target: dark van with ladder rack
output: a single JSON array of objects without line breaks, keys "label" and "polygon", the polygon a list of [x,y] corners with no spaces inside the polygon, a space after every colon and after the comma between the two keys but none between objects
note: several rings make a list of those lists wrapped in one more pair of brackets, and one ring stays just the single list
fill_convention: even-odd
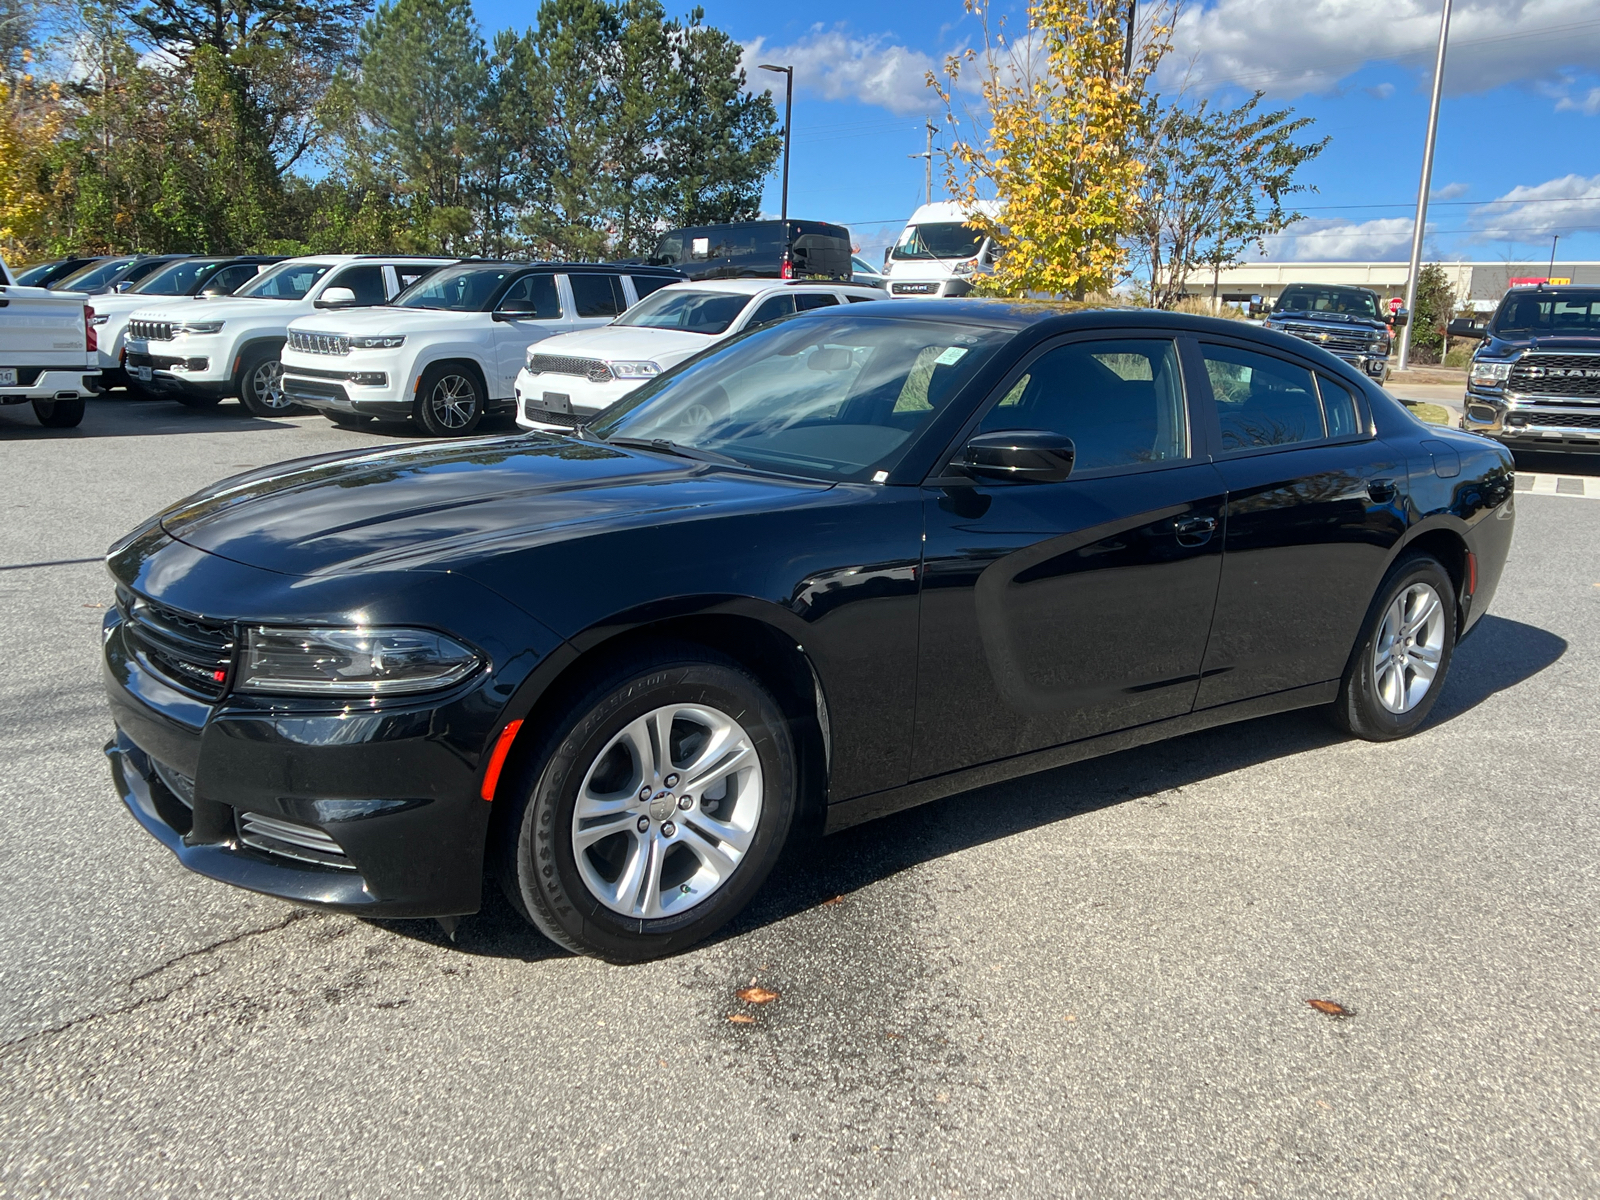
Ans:
[{"label": "dark van with ladder rack", "polygon": [[799,220],[767,220],[680,228],[663,233],[649,264],[677,269],[691,280],[733,278],[821,279],[848,282],[852,275],[850,231],[841,225]]}]

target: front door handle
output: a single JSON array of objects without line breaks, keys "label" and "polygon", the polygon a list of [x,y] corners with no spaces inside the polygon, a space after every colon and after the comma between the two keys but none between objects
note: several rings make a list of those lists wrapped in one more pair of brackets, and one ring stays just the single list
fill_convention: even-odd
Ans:
[{"label": "front door handle", "polygon": [[1217,519],[1209,516],[1192,516],[1174,521],[1174,531],[1180,544],[1192,547],[1202,546],[1207,543],[1217,527]]},{"label": "front door handle", "polygon": [[1369,481],[1367,489],[1369,495],[1374,502],[1381,504],[1391,503],[1397,495],[1397,487],[1394,481],[1390,479],[1374,479]]}]

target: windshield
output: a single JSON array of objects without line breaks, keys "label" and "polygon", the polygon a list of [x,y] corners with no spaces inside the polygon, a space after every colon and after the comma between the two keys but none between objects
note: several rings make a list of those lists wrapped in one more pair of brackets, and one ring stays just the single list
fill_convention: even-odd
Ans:
[{"label": "windshield", "polygon": [[311,289],[334,265],[330,263],[291,261],[267,269],[236,291],[233,296],[240,297],[297,300],[303,299]]},{"label": "windshield", "polygon": [[438,271],[425,277],[400,294],[392,303],[400,307],[468,312],[485,311],[505,281],[523,269],[515,266],[486,267],[472,266],[451,268]]},{"label": "windshield", "polygon": [[132,294],[182,296],[192,294],[225,260],[186,260],[175,263],[157,272],[131,289]]},{"label": "windshield", "polygon": [[724,333],[733,323],[751,300],[749,295],[699,290],[680,290],[670,287],[659,291],[638,303],[614,321],[612,325],[678,330],[713,335]]},{"label": "windshield", "polygon": [[1529,290],[1524,292],[1513,291],[1506,296],[1494,319],[1494,332],[1503,335],[1555,335],[1600,336],[1600,291],[1554,293]]},{"label": "windshield", "polygon": [[[25,270],[15,277],[16,285],[21,286],[44,286],[45,282],[53,277],[63,274],[61,262],[47,262]],[[75,266],[68,265],[68,271],[81,269],[82,263]]]},{"label": "windshield", "polygon": [[119,273],[136,260],[130,257],[113,259],[86,267],[51,285],[54,290],[73,291],[88,291],[105,286]]},{"label": "windshield", "polygon": [[1356,289],[1291,286],[1284,291],[1272,308],[1274,312],[1323,312],[1381,320],[1376,293]]},{"label": "windshield", "polygon": [[897,260],[964,259],[976,256],[984,237],[982,231],[970,225],[956,222],[942,222],[907,226],[893,250],[892,257]]},{"label": "windshield", "polygon": [[659,440],[732,458],[744,464],[778,473],[830,480],[868,480],[897,463],[916,436],[1012,333],[978,326],[865,317],[857,312],[776,324],[734,340],[637,391],[611,409],[592,429],[602,438]]}]

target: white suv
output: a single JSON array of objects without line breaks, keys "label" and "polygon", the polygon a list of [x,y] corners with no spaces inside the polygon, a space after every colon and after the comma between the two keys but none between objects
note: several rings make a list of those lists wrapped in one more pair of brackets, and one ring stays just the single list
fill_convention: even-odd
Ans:
[{"label": "white suv", "polygon": [[308,313],[384,304],[416,280],[454,259],[342,255],[318,255],[286,260],[261,272],[229,297],[198,305],[184,298],[140,308],[127,319],[125,367],[130,378],[193,407],[206,407],[235,394],[252,415],[279,416],[292,412],[295,405],[282,390],[280,356],[291,320]]},{"label": "white suv", "polygon": [[754,279],[726,279],[679,283],[663,288],[603,328],[551,338],[527,348],[525,367],[516,376],[517,423],[524,428],[571,424],[593,416],[655,376],[724,339],[794,313],[842,304],[883,300],[882,289],[851,284]]},{"label": "white suv", "polygon": [[413,419],[434,436],[461,436],[473,431],[485,415],[512,407],[513,383],[531,342],[577,329],[605,324],[650,292],[683,277],[674,271],[631,265],[541,264],[465,261],[433,274],[386,306],[362,311],[302,317],[291,324],[283,357],[285,391],[291,401],[319,410],[336,423],[355,426],[375,418]]}]

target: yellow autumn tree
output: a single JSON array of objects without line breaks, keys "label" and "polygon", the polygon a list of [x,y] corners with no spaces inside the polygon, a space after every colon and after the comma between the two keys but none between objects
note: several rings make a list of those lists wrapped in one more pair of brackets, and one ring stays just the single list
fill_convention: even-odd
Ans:
[{"label": "yellow autumn tree", "polygon": [[44,229],[50,215],[51,198],[40,190],[40,181],[45,160],[60,129],[59,95],[53,89],[47,96],[33,93],[31,77],[24,76],[15,87],[0,79],[0,250],[13,265],[39,250]]},{"label": "yellow autumn tree", "polygon": [[[1126,253],[1119,237],[1131,227],[1144,167],[1137,154],[1146,82],[1170,47],[1169,7],[1148,5],[1131,62],[1126,60],[1128,0],[1030,0],[1026,34],[1009,39],[1002,18],[993,20],[989,0],[966,0],[967,11],[980,19],[982,45],[947,58],[942,79],[930,74],[929,82],[944,103],[951,129],[976,131],[954,140],[945,157],[948,192],[971,208],[973,224],[983,227],[1001,250],[992,275],[980,278],[980,290],[999,295],[1083,295],[1112,288],[1123,272]],[[986,215],[976,205],[986,192],[1000,201],[999,216]],[[965,111],[964,97],[977,90],[984,104],[978,113]]]}]

